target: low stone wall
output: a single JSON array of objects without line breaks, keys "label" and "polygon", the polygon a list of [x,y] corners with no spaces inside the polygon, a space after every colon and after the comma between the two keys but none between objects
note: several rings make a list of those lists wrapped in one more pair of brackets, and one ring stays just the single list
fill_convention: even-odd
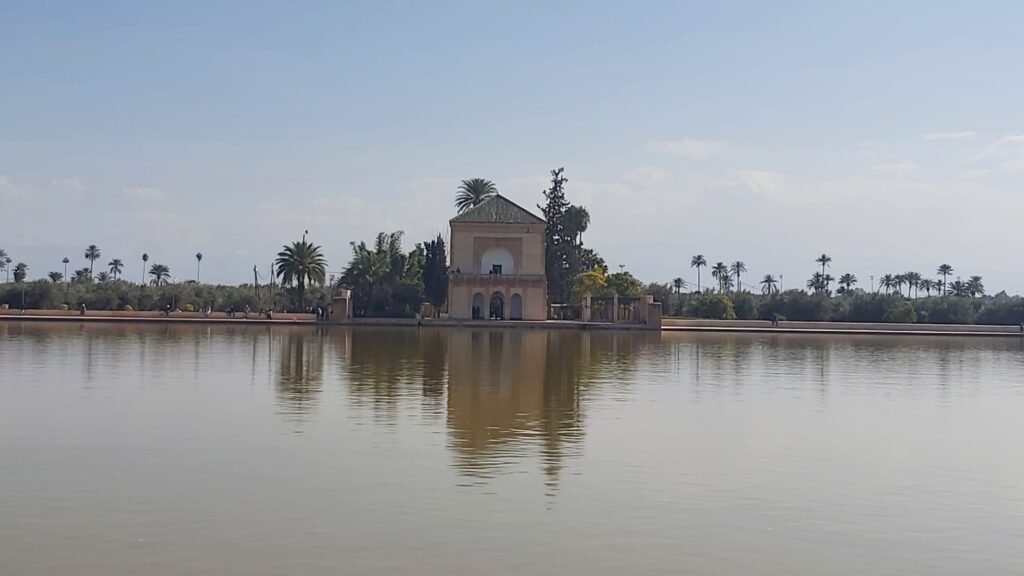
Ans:
[{"label": "low stone wall", "polygon": [[663,327],[669,329],[719,329],[724,330],[733,329],[738,331],[749,330],[789,330],[814,331],[858,332],[961,333],[977,334],[981,333],[1004,334],[1020,334],[1020,326],[992,325],[929,324],[889,323],[823,322],[780,321],[775,327],[770,321],[750,320],[667,319],[662,320]]},{"label": "low stone wall", "polygon": [[[158,311],[121,311],[87,310],[84,315],[79,310],[59,310],[9,309],[0,311],[0,319],[79,320],[139,320],[162,321],[174,320],[193,321],[268,321],[266,317],[255,312],[251,312],[246,319],[244,312],[237,313],[233,317],[224,312],[214,312],[207,314],[200,312],[172,312],[168,315]],[[281,322],[315,322],[317,317],[313,314],[275,312],[270,321]]]}]

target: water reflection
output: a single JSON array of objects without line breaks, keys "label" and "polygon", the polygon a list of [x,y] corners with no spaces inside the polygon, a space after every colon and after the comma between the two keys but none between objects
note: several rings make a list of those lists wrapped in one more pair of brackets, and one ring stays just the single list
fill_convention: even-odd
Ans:
[{"label": "water reflection", "polygon": [[313,410],[323,387],[324,355],[324,335],[320,330],[294,329],[276,337],[276,350],[277,370],[275,379],[278,405],[281,412],[301,420]]}]

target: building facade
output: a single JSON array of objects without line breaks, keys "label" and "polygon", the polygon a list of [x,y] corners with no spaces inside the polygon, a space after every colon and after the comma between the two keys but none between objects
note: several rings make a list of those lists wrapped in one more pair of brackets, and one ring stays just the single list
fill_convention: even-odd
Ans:
[{"label": "building facade", "polygon": [[546,221],[500,195],[496,195],[479,205],[451,219],[450,251],[451,255],[448,300],[449,317],[458,319],[543,320],[547,318],[547,303],[544,244]]}]

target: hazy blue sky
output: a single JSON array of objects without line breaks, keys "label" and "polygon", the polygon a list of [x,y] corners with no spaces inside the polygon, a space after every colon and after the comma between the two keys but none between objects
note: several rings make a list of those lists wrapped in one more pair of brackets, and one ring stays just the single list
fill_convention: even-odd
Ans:
[{"label": "hazy blue sky", "polygon": [[833,273],[855,272],[867,289],[870,275],[913,270],[929,273],[947,261],[962,275],[982,274],[989,290],[1024,290],[1024,272],[1018,264],[1024,208],[1024,2],[359,2],[6,2],[0,8],[0,247],[29,264],[33,278],[58,269],[65,254],[79,267],[90,242],[128,263],[127,277],[141,277],[141,252],[171,266],[176,280],[195,277],[194,252],[203,251],[206,280],[244,282],[255,263],[265,270],[279,246],[308,232],[324,248],[333,272],[346,266],[350,241],[371,238],[377,231],[402,229],[411,243],[445,230],[458,180],[476,176],[493,179],[504,194],[526,206],[536,206],[551,168],[566,166],[569,199],[589,207],[593,225],[584,242],[647,281],[695,278],[689,256],[702,252],[710,262],[745,260],[751,281],[767,272],[784,275],[784,288],[805,283],[822,251],[834,256]]}]

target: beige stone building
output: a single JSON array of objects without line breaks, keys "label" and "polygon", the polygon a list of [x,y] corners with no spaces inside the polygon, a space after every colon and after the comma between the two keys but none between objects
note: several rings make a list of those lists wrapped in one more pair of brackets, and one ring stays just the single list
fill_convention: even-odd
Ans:
[{"label": "beige stone building", "polygon": [[545,320],[547,316],[547,302],[544,247],[546,222],[503,196],[497,195],[483,203],[451,219],[450,250],[451,254],[448,305],[449,317],[459,319]]}]

